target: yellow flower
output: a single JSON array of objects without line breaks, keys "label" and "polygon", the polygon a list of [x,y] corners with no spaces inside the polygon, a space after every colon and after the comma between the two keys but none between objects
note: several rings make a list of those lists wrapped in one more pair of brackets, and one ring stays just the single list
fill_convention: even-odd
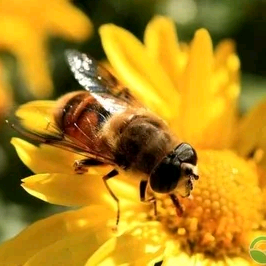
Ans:
[{"label": "yellow flower", "polygon": [[[79,157],[75,154],[44,145],[37,147],[23,140],[14,138],[12,142],[20,158],[36,175],[23,179],[23,188],[31,194],[47,202],[69,206],[91,206],[49,217],[32,225],[15,238],[3,244],[0,248],[0,265],[90,265],[152,265],[156,262],[163,261],[162,265],[254,265],[248,253],[248,247],[255,236],[266,233],[265,218],[266,188],[263,169],[256,163],[266,146],[261,133],[266,123],[263,117],[264,103],[239,121],[237,114],[237,102],[240,88],[238,79],[239,71],[239,61],[234,51],[233,43],[229,40],[222,42],[213,53],[210,35],[204,28],[197,31],[191,44],[179,44],[172,21],[163,17],[155,17],[148,25],[145,32],[144,45],[126,30],[113,25],[103,25],[100,30],[103,46],[109,61],[122,81],[140,101],[168,122],[173,132],[182,139],[193,144],[198,150],[200,177],[192,194],[192,198],[181,199],[185,209],[183,217],[177,217],[173,206],[167,196],[158,195],[158,220],[153,214],[153,207],[149,204],[141,204],[139,200],[137,180],[134,176],[121,176],[110,180],[110,186],[121,202],[121,218],[118,232],[110,231],[115,222],[116,206],[106,190],[101,179],[104,174],[110,171],[110,167],[95,167],[89,169],[89,173],[81,176],[73,174],[73,161]],[[54,105],[53,101],[36,101],[21,106],[17,113],[26,128],[45,128],[48,116],[51,120],[51,109]],[[38,105],[46,108],[35,109]],[[242,156],[236,155],[238,150]]]},{"label": "yellow flower", "polygon": [[5,72],[1,64],[0,67],[0,121],[5,118],[12,105],[12,103],[13,99],[11,90],[5,80]]},{"label": "yellow flower", "polygon": [[5,50],[13,54],[17,58],[20,70],[32,94],[36,97],[46,97],[51,94],[53,87],[49,71],[47,49],[47,40],[49,35],[58,36],[73,41],[82,41],[86,39],[91,32],[92,28],[91,22],[81,11],[76,8],[67,0],[54,0],[50,1],[44,0],[37,1],[31,0],[15,0],[17,1],[2,0],[0,3],[0,49]]}]

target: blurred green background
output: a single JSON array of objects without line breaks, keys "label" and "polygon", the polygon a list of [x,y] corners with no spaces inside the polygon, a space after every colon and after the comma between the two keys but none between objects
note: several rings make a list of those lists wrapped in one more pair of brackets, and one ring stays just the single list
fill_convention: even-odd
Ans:
[{"label": "blurred green background", "polygon": [[[64,50],[68,48],[75,48],[91,54],[97,59],[103,59],[104,55],[98,34],[96,29],[102,24],[112,22],[129,30],[141,39],[146,25],[155,13],[170,16],[176,22],[179,39],[185,41],[191,40],[195,30],[201,27],[206,27],[210,32],[215,45],[223,38],[231,38],[235,40],[241,63],[241,71],[242,92],[240,100],[240,107],[242,113],[266,96],[266,0],[240,0],[236,1],[224,0],[78,0],[71,4],[84,12],[91,20],[95,28],[94,35],[87,40],[78,44],[55,36],[48,39],[48,62],[54,86],[54,91],[50,98],[53,99],[66,92],[77,89],[77,85],[70,72],[64,60]],[[20,161],[10,143],[10,138],[18,135],[4,124],[4,117],[1,117],[0,160],[0,241],[10,238],[31,222],[66,208],[47,204],[27,194],[20,186],[20,179],[32,174]],[[14,94],[12,104],[13,110],[20,104],[34,99],[27,88],[27,84],[21,77],[18,69],[17,58],[0,46],[0,54],[4,75]]]}]

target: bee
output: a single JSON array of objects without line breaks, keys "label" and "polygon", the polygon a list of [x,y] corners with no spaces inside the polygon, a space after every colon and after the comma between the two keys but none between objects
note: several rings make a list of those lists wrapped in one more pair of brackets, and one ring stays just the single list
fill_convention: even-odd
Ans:
[{"label": "bee", "polygon": [[132,171],[136,177],[142,177],[139,184],[140,198],[142,202],[153,202],[156,210],[156,193],[168,194],[174,205],[178,215],[182,215],[183,209],[178,199],[178,194],[182,197],[188,197],[193,189],[193,182],[199,178],[197,171],[197,153],[190,144],[178,141],[174,138],[165,122],[139,103],[125,86],[120,83],[117,78],[90,56],[81,53],[75,50],[66,50],[67,61],[76,79],[85,90],[71,92],[59,98],[53,113],[54,120],[53,131],[47,133],[25,130],[18,130],[25,135],[39,142],[55,146],[85,155],[85,159],[74,162],[74,171],[79,174],[86,172],[89,167],[97,165],[112,165],[114,169],[103,177],[103,181],[108,191],[117,204],[117,218],[116,222],[118,226],[120,214],[120,207],[119,200],[108,185],[108,180],[118,175],[120,171]]}]

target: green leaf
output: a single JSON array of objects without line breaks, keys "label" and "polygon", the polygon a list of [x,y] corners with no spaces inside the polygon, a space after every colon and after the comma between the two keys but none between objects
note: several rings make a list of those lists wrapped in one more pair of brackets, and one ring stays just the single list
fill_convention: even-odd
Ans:
[{"label": "green leaf", "polygon": [[261,263],[266,263],[266,254],[264,253],[260,250],[257,250],[253,249],[255,250],[250,250],[250,254],[253,259],[257,262],[263,264]]}]

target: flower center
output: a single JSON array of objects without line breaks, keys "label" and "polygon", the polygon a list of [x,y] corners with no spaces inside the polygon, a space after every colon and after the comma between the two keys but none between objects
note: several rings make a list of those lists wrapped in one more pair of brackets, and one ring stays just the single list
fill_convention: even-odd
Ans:
[{"label": "flower center", "polygon": [[225,255],[239,255],[247,250],[250,240],[249,235],[256,229],[258,229],[262,221],[262,192],[258,184],[258,175],[255,167],[252,163],[248,162],[229,151],[209,151],[199,151],[199,170],[200,178],[195,184],[191,199],[185,198],[180,200],[185,210],[182,217],[178,217],[171,201],[169,197],[163,196],[159,196],[157,203],[159,218],[162,223],[181,244],[181,247],[187,252],[193,253],[198,252],[217,257]]}]

